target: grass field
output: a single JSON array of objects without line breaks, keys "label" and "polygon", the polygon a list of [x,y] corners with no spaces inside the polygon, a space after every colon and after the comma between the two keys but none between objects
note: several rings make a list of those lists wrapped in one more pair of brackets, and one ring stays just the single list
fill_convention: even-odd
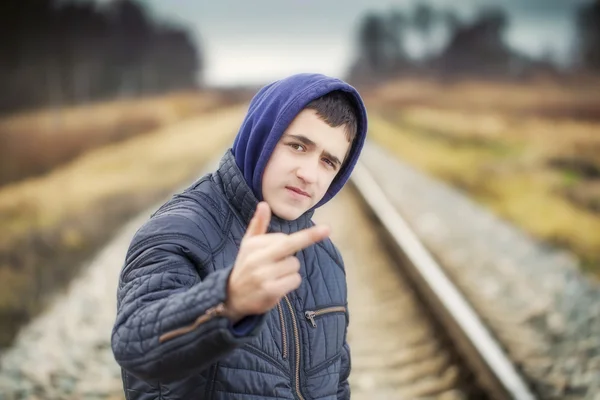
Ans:
[{"label": "grass field", "polygon": [[492,84],[475,82],[445,86],[429,82],[397,82],[369,92],[366,96],[371,113],[371,138],[391,149],[401,158],[464,191],[497,213],[543,241],[569,249],[580,257],[583,269],[600,278],[600,83],[596,82],[578,88],[546,83],[531,85]]},{"label": "grass field", "polygon": [[[81,263],[101,247],[127,219],[159,201],[182,185],[196,178],[203,165],[217,155],[232,140],[242,120],[244,108],[236,107],[230,108],[210,109],[211,113],[199,112],[183,120],[175,118],[169,123],[134,136],[83,151],[70,161],[39,176],[0,187],[0,223],[3,233],[0,237],[0,342],[0,347],[8,345],[21,325],[42,310],[45,303],[76,274]],[[102,137],[103,131],[91,126],[86,135],[93,131]],[[170,107],[173,98],[165,98],[166,108]],[[61,145],[57,140],[54,146],[48,147],[48,152]]]},{"label": "grass field", "polygon": [[42,174],[68,161],[89,150],[134,136],[216,108],[223,104],[222,98],[215,93],[206,93],[186,92],[151,98],[112,101],[62,109],[46,109],[21,113],[0,118],[0,186],[7,183]]}]

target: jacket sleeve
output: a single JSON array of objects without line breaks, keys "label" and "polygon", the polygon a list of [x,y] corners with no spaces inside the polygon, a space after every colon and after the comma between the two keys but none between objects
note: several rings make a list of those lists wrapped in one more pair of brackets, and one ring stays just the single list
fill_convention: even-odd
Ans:
[{"label": "jacket sleeve", "polygon": [[257,334],[264,320],[264,316],[250,316],[241,321],[242,326],[232,326],[228,319],[220,315],[226,296],[227,281],[232,267],[201,274],[203,258],[210,253],[200,231],[195,223],[183,216],[168,215],[151,219],[135,235],[130,246],[119,282],[117,316],[112,332],[111,345],[116,360],[123,369],[142,379],[166,382],[179,379],[205,368]]}]

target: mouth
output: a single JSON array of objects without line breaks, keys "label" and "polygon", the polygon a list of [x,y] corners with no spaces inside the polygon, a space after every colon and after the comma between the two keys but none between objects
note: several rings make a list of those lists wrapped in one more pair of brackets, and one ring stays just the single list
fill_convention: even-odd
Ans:
[{"label": "mouth", "polygon": [[290,190],[298,194],[305,196],[309,198],[311,197],[308,193],[296,187],[290,186],[286,186],[286,189]]}]

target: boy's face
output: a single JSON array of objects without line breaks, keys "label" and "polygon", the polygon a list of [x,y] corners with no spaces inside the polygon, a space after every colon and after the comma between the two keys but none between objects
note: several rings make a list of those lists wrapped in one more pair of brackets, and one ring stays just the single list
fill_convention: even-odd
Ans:
[{"label": "boy's face", "polygon": [[262,181],[262,192],[264,200],[268,203],[273,213],[281,218],[288,220],[294,220],[316,204],[322,199],[340,169],[349,150],[350,143],[346,137],[345,126],[333,128],[321,119],[314,110],[306,109],[299,113],[286,130],[277,144],[266,166]]}]

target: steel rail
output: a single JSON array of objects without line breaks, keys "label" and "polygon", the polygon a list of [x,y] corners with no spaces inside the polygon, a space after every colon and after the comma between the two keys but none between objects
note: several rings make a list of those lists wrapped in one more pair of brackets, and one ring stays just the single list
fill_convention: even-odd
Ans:
[{"label": "steel rail", "polygon": [[493,399],[531,400],[536,398],[499,343],[493,336],[464,296],[448,277],[405,220],[389,200],[382,189],[361,161],[355,168],[350,181],[384,229],[396,253],[403,258],[404,262],[400,264],[419,293],[447,331],[449,337],[485,392]]}]

